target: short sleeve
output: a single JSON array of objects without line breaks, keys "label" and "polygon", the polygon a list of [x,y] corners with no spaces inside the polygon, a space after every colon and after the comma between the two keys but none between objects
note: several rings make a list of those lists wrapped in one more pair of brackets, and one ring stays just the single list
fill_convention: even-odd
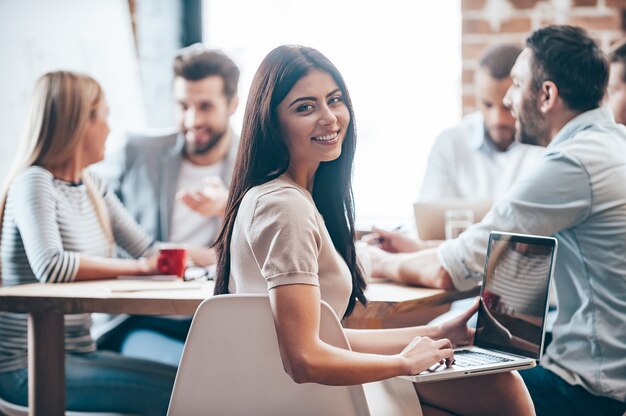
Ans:
[{"label": "short sleeve", "polygon": [[295,188],[287,187],[271,191],[258,197],[255,203],[252,219],[247,229],[246,238],[262,275],[267,282],[268,290],[279,286],[293,284],[305,284],[319,286],[318,271],[318,259],[321,247],[321,239],[315,205],[301,191]]}]

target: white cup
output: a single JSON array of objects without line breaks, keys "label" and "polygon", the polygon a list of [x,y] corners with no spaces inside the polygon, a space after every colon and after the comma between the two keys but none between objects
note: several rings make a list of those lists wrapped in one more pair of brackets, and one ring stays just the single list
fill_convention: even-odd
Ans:
[{"label": "white cup", "polygon": [[445,239],[453,239],[457,237],[474,223],[474,211],[467,209],[462,209],[458,210],[445,210]]}]

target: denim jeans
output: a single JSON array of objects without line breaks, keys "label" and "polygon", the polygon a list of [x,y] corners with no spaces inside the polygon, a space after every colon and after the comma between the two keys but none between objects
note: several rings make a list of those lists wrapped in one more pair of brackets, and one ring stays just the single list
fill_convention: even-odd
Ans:
[{"label": "denim jeans", "polygon": [[145,359],[173,366],[178,366],[184,345],[191,322],[191,318],[176,318],[170,317],[133,315],[98,340],[98,348],[122,353],[125,356]]},{"label": "denim jeans", "polygon": [[[66,354],[65,368],[66,372],[66,406],[68,410],[80,411],[128,413],[138,415],[154,416],[166,414],[176,373],[175,367],[140,359],[125,357],[119,354],[107,351],[96,351],[91,353],[73,354]],[[12,403],[27,407],[28,395],[28,378],[27,369],[21,369],[0,374],[0,397]]]},{"label": "denim jeans", "polygon": [[595,416],[622,416],[626,410],[626,404],[620,402],[607,397],[596,396],[590,393],[581,386],[569,384],[555,374],[540,366],[531,369],[519,371],[531,395],[537,416],[558,416],[562,415],[572,416],[576,415]]}]

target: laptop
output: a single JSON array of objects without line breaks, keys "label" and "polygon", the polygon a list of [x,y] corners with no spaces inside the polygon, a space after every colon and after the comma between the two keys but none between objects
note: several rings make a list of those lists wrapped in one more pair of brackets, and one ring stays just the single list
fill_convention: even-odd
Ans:
[{"label": "laptop", "polygon": [[557,248],[556,238],[497,232],[492,232],[490,235],[483,276],[474,345],[454,350],[455,363],[450,367],[436,365],[416,375],[403,377],[415,382],[425,382],[531,368],[537,364],[542,356],[548,307],[548,299],[550,284],[554,271]]},{"label": "laptop", "polygon": [[445,240],[445,213],[449,210],[471,210],[474,214],[474,222],[479,222],[490,209],[493,202],[489,200],[448,199],[444,200],[424,202],[420,201],[413,204],[414,208],[415,221],[418,235],[421,240]]}]

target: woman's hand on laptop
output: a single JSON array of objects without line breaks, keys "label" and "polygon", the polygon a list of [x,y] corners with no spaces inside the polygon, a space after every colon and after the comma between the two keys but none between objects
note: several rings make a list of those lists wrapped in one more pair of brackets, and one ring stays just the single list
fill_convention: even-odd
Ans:
[{"label": "woman's hand on laptop", "polygon": [[441,338],[448,338],[455,347],[473,344],[475,329],[467,326],[468,320],[477,312],[479,304],[479,297],[475,301],[469,309],[462,313],[441,324],[439,327],[439,333]]},{"label": "woman's hand on laptop", "polygon": [[429,369],[438,363],[441,364],[451,365],[454,361],[454,356],[451,342],[447,339],[434,340],[428,337],[416,336],[399,355],[405,359],[407,371],[407,375],[413,375]]}]

